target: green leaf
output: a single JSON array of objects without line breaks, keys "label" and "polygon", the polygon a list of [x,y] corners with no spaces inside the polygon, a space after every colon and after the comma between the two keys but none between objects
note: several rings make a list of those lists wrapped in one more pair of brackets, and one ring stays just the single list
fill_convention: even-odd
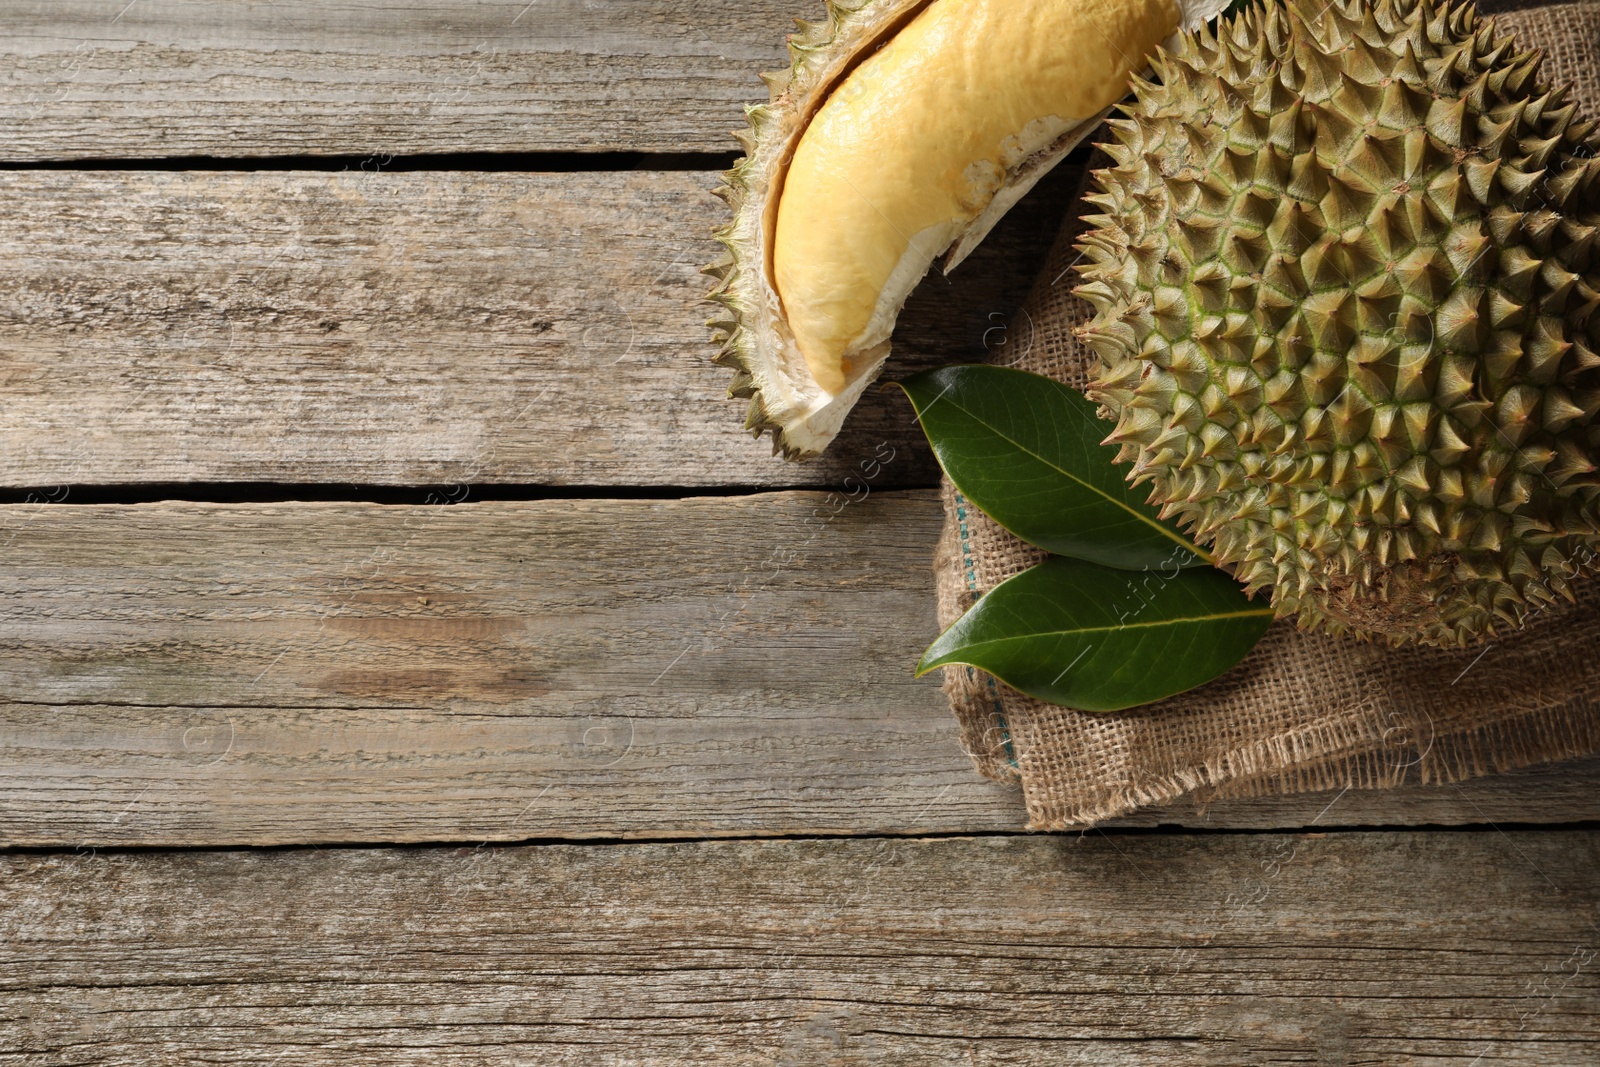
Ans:
[{"label": "green leaf", "polygon": [[1234,579],[1216,569],[1121,572],[1078,561],[1053,557],[993,588],[929,647],[918,666],[918,676],[940,665],[967,664],[989,672],[1020,691],[1049,702],[1088,711],[1113,711],[1158,700],[1201,685],[1228,670],[1256,644],[1274,617],[1270,606],[1249,600]]},{"label": "green leaf", "polygon": [[984,364],[942,367],[901,381],[943,469],[964,496],[1007,530],[1046,551],[1124,569],[1147,570],[1167,565],[1194,566],[1213,560],[1144,501],[1149,490],[1128,485],[1125,468],[1112,463],[1117,448],[1100,444],[1112,427],[1097,416],[1095,406],[1076,389],[1042,376]]}]

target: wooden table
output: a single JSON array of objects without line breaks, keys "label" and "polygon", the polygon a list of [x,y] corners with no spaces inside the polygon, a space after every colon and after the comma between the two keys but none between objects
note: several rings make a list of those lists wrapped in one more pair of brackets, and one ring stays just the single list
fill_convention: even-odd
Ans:
[{"label": "wooden table", "polygon": [[[1600,1065],[1600,761],[1469,783],[1157,810],[1081,835],[1026,835],[1018,793],[973,774],[935,680],[912,681],[909,666],[934,631],[930,558],[940,520],[933,467],[902,399],[872,392],[828,459],[791,466],[744,436],[707,342],[701,264],[723,207],[707,194],[795,9],[773,0],[49,0],[2,0],[0,272],[0,546],[0,1064],[1456,1064]],[[906,312],[898,343],[909,367],[966,359],[1027,286],[1062,207],[1059,178],[1030,199],[954,280],[925,283]],[[846,481],[864,457],[893,455],[867,484]]]}]

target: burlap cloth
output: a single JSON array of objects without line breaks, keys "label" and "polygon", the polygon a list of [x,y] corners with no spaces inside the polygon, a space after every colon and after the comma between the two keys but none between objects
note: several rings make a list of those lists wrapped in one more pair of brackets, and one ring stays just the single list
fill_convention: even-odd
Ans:
[{"label": "burlap cloth", "polygon": [[[1281,794],[1352,787],[1382,788],[1407,780],[1445,782],[1600,751],[1600,579],[1579,583],[1578,604],[1545,611],[1515,635],[1470,650],[1400,649],[1302,633],[1279,621],[1241,665],[1206,686],[1156,704],[1117,713],[1085,713],[1037,702],[972,668],[946,668],[945,687],[961,725],[964,743],[981,774],[1021,783],[1033,829],[1075,828],[1194,793],[1201,802],[1212,796]],[[1074,340],[1072,328],[1089,317],[1089,306],[1071,294],[1080,204],[1072,204],[1048,261],[993,360],[1082,386],[1094,357]],[[936,562],[940,626],[950,624],[986,590],[1039,561],[1045,554],[1018,540],[971,506],[946,481],[943,492],[946,520]],[[1571,83],[1588,115],[1600,118],[1600,0],[1548,5],[1484,5],[1520,46],[1543,48],[1546,83]]]}]

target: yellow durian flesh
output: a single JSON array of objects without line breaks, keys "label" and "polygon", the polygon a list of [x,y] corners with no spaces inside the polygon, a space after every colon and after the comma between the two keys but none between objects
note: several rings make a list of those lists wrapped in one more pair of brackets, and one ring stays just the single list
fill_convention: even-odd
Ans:
[{"label": "yellow durian flesh", "polygon": [[[827,0],[825,20],[803,24],[790,41],[791,67],[766,76],[772,101],[746,109],[749,128],[736,134],[746,151],[716,191],[733,209],[733,220],[716,232],[724,254],[703,270],[717,281],[708,297],[724,308],[710,323],[721,349],[714,361],[736,371],[728,395],[748,399],[747,430],[772,433],[774,450],[794,459],[824,450],[887,358],[893,318],[926,267],[925,256],[950,244],[943,233],[917,244],[913,258],[910,238],[896,251],[885,282],[862,282],[869,329],[848,337],[856,345],[811,369],[788,319],[800,300],[785,306],[776,283],[776,240],[780,211],[791,194],[790,218],[804,218],[784,239],[801,236],[815,223],[835,236],[820,241],[835,265],[817,272],[824,284],[848,245],[829,251],[845,227],[825,208],[805,209],[811,180],[800,173],[787,182],[803,139],[837,94],[887,46],[891,55],[913,54],[902,34],[939,3],[957,12],[973,4],[985,10],[987,30],[950,39],[961,59],[943,64],[949,78],[942,98],[964,85],[1010,94],[1043,74],[1013,65],[1028,63],[1048,73],[1065,60],[1064,74],[1127,53],[1125,72],[1141,69],[1148,54],[1107,38],[1124,24],[1103,16],[1045,33],[1038,12],[1047,10],[1064,19],[1063,8],[1029,0]],[[943,264],[946,272],[960,262],[1019,198],[1098,126],[1103,107],[1028,156],[1027,152],[1050,131],[1049,115],[1087,105],[1055,105],[1037,116],[1004,119],[1013,128],[990,138],[999,151],[957,161],[957,174],[986,160],[1008,167],[999,187],[977,213],[959,221]],[[933,141],[976,125],[924,110],[915,128],[896,117],[928,91],[913,78],[910,88],[876,112],[890,130],[920,131]],[[927,168],[871,150],[861,174],[892,171],[903,176],[897,192],[873,196],[876,201],[920,198],[919,185],[932,179]],[[1175,0],[1182,13],[1178,31],[1195,27],[1218,13],[1229,0]],[[1173,0],[1079,0],[1086,10],[1141,11]],[[1125,76],[1099,84],[1108,101],[1120,97],[1127,85]],[[836,187],[860,177],[847,166],[834,171]],[[984,40],[1003,42],[1004,63],[991,58]],[[985,114],[984,97],[978,97],[974,112]],[[786,263],[810,259],[785,253]]]},{"label": "yellow durian flesh", "polygon": [[805,128],[784,179],[774,238],[773,273],[786,320],[813,379],[828,394],[839,394],[865,361],[887,341],[900,307],[927,269],[988,206],[1020,164],[1123,97],[1129,77],[1180,23],[1176,0],[936,0],[844,79]]}]

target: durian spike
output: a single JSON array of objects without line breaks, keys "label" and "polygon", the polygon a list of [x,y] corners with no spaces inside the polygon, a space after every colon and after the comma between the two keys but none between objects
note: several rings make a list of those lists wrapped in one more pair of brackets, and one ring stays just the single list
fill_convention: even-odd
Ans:
[{"label": "durian spike", "polygon": [[[1600,165],[1585,139],[1594,128],[1560,91],[1536,83],[1536,59],[1461,1],[1337,0],[1328,8],[1291,1],[1279,14],[1223,20],[1215,37],[1194,35],[1163,64],[1183,74],[1144,89],[1118,136],[1145,147],[1129,165],[1095,175],[1108,200],[1161,221],[1139,229],[1138,247],[1096,242],[1096,230],[1118,222],[1092,220],[1083,244],[1101,251],[1085,278],[1116,279],[1105,290],[1084,289],[1097,308],[1083,335],[1115,338],[1100,353],[1105,407],[1149,430],[1123,436],[1119,453],[1163,513],[1180,518],[1244,582],[1270,585],[1278,612],[1333,633],[1456,647],[1512,629],[1600,563],[1600,257]],[[1252,146],[1248,168],[1215,150],[1222,142]],[[1206,465],[1227,463],[1226,481]]]}]

